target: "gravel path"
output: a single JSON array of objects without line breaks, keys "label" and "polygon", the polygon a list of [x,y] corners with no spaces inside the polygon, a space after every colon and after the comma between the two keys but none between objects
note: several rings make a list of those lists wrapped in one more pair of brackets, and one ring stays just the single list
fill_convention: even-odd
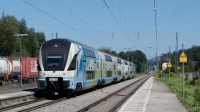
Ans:
[{"label": "gravel path", "polygon": [[51,105],[40,109],[35,110],[34,112],[56,112],[54,111],[59,112],[74,112],[94,102],[120,89],[121,88],[122,88],[128,85],[134,81],[135,81],[146,76],[145,74],[145,76],[137,77],[136,77],[133,79],[128,80],[117,84],[112,85],[102,89],[102,92],[101,89],[84,94],[85,95],[77,96],[76,98],[72,98],[58,103],[56,104]]}]

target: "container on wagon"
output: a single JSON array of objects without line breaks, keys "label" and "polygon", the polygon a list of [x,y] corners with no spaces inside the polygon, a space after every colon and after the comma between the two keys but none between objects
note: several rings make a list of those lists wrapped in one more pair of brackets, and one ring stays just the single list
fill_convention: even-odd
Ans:
[{"label": "container on wagon", "polygon": [[38,74],[37,67],[37,62],[38,58],[28,57],[22,57],[22,77],[25,78],[37,78],[37,72]]},{"label": "container on wagon", "polygon": [[7,79],[9,74],[10,74],[12,70],[11,63],[8,59],[8,57],[0,57],[0,79]]}]

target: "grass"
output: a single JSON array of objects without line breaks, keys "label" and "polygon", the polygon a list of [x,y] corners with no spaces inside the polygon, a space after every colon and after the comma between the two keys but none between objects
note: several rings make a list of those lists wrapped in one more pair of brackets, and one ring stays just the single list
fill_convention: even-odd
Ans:
[{"label": "grass", "polygon": [[23,101],[27,101],[27,98],[23,98]]},{"label": "grass", "polygon": [[[191,85],[191,80],[184,80],[184,102],[195,112],[200,112],[200,102],[199,100],[197,101],[198,98],[200,98],[200,85]],[[183,78],[176,74],[173,74],[172,78],[171,76],[170,79],[170,86],[169,83],[169,76],[170,75],[166,74],[165,75],[165,80],[164,77],[161,78],[161,80],[165,81],[167,85],[168,85],[172,92],[176,93],[178,96],[180,100],[180,102],[182,102],[185,107],[188,108],[183,102]],[[160,76],[160,75],[157,75],[157,77]],[[163,76],[164,76],[163,74],[162,77]]]},{"label": "grass", "polygon": [[33,100],[37,99],[37,98],[33,96],[32,95],[30,99]]}]

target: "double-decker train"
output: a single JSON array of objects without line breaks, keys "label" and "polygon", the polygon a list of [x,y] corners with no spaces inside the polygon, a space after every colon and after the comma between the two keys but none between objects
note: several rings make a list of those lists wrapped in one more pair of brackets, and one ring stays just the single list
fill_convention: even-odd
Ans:
[{"label": "double-decker train", "polygon": [[134,77],[136,75],[135,68],[135,64],[124,60],[119,58],[90,47],[69,39],[53,39],[44,43],[40,48],[38,58],[38,86],[38,90],[42,92],[58,92],[65,91],[63,92],[72,91],[78,91],[94,87],[100,85],[122,80]]}]

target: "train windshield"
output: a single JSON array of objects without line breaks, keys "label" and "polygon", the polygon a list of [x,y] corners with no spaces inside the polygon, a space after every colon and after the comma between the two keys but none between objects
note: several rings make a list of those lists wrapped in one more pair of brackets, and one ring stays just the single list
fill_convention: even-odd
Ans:
[{"label": "train windshield", "polygon": [[47,54],[47,67],[52,67],[54,66],[57,67],[55,66],[59,67],[63,67],[63,54]]}]

